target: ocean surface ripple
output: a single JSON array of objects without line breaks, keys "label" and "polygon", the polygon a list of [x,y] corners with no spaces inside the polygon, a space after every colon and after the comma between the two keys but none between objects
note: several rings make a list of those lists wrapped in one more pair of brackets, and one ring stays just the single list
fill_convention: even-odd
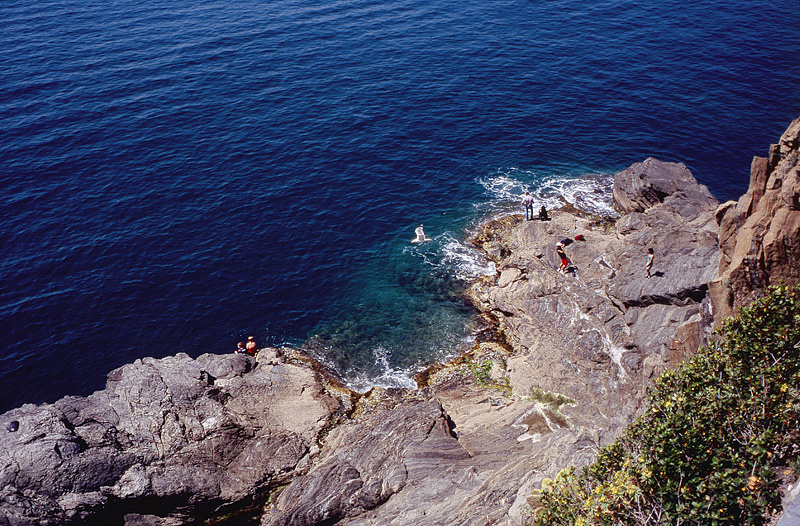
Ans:
[{"label": "ocean surface ripple", "polygon": [[[3,248],[0,263],[0,412],[23,403],[52,401],[66,394],[84,395],[103,387],[106,372],[143,356],[231,352],[238,341],[252,334],[263,345],[306,345],[342,373],[358,389],[374,385],[412,385],[409,376],[423,364],[448,357],[470,343],[473,314],[460,295],[469,281],[494,269],[463,240],[482,218],[513,211],[525,190],[550,207],[567,201],[602,213],[607,208],[608,176],[650,155],[684,163],[721,200],[736,198],[746,189],[751,156],[763,154],[800,110],[800,14],[795,0],[747,0],[743,3],[602,0],[597,2],[516,0],[398,0],[154,1],[5,0],[0,8],[0,242]],[[434,241],[415,246],[408,243],[420,222]]]}]

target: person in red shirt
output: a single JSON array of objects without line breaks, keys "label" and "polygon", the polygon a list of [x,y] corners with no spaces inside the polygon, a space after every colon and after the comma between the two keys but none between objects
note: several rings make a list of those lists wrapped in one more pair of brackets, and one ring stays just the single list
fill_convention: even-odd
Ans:
[{"label": "person in red shirt", "polygon": [[561,242],[556,245],[556,251],[561,260],[561,263],[558,270],[564,274],[569,266],[569,261],[564,250],[564,246]]},{"label": "person in red shirt", "polygon": [[257,351],[257,345],[253,336],[249,336],[248,339],[246,346],[246,353],[252,356],[255,356]]}]

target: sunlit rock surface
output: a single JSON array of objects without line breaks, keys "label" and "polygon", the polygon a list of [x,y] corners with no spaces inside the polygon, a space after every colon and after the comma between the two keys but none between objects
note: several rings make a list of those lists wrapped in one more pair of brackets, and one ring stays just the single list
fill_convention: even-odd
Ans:
[{"label": "sunlit rock surface", "polygon": [[800,117],[792,122],[777,144],[771,146],[767,158],[755,157],[752,164],[750,184],[747,193],[737,201],[723,204],[717,213],[720,231],[721,251],[719,266],[719,277],[712,286],[715,309],[720,317],[732,315],[736,307],[745,305],[761,294],[768,285],[782,282],[788,285],[800,282],[800,176],[798,169],[800,154]]}]

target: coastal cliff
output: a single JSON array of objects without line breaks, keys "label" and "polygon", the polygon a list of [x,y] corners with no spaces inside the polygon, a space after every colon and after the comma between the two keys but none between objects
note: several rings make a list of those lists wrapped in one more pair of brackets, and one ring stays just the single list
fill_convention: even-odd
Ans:
[{"label": "coastal cliff", "polygon": [[735,309],[748,303],[763,293],[767,285],[780,283],[791,284],[800,282],[800,186],[798,171],[800,144],[800,119],[796,119],[783,134],[778,144],[772,145],[766,158],[756,157],[752,161],[750,183],[747,193],[738,200],[724,203],[716,213],[720,229],[721,255],[717,277],[711,287],[715,308],[719,316],[730,316]]},{"label": "coastal cliff", "polygon": [[[779,237],[767,227],[752,228],[768,234],[746,246],[769,246],[758,253],[763,276],[791,281],[797,267],[788,260],[800,230],[789,230],[798,202],[797,154],[799,118],[771,152],[772,162],[738,204],[720,205],[682,164],[646,159],[615,176],[614,202],[619,218],[601,218],[572,209],[553,211],[548,221],[509,216],[487,222],[473,241],[496,263],[498,273],[475,282],[468,295],[486,322],[472,351],[448,363],[436,365],[417,377],[420,389],[374,389],[363,395],[352,392],[314,360],[291,349],[261,349],[257,357],[206,354],[194,359],[184,354],[158,360],[146,357],[109,373],[105,389],[84,398],[66,397],[53,404],[26,405],[0,415],[0,525],[81,524],[167,525],[180,524],[345,525],[521,525],[529,519],[531,492],[564,467],[589,464],[601,447],[613,441],[640,410],[652,378],[690,356],[709,337],[718,308],[709,291],[720,285],[731,308],[758,291],[751,281],[745,286],[737,279],[738,228],[770,215],[786,237]],[[571,264],[567,273],[559,272],[555,245],[564,239]],[[649,278],[644,270],[649,247],[656,257]]]}]

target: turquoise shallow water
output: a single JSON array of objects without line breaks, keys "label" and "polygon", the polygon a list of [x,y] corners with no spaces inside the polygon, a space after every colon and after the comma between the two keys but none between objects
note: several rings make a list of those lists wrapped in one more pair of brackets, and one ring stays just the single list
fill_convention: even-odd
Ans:
[{"label": "turquoise shallow water", "polygon": [[[91,4],[75,0],[30,2],[10,0],[0,6],[0,237],[0,265],[0,409],[101,389],[107,371],[142,356],[228,351],[250,333],[263,344],[301,344],[315,335],[323,356],[356,386],[409,383],[408,375],[425,362],[448,356],[469,342],[471,314],[458,295],[470,278],[493,269],[462,241],[480,219],[512,210],[526,188],[553,205],[564,198],[594,207],[605,190],[601,178],[648,156],[684,162],[720,199],[737,198],[746,188],[751,157],[763,154],[800,110],[798,11],[796,2],[747,1],[734,6],[712,2],[552,1],[335,1],[111,1]],[[408,244],[420,222],[435,240],[421,247]]]}]

